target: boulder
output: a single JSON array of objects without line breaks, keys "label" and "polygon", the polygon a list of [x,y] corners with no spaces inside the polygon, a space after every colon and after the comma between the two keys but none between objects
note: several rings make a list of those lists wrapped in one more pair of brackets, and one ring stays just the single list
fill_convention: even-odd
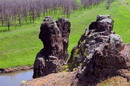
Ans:
[{"label": "boulder", "polygon": [[[129,46],[124,43],[123,42],[119,35],[115,34],[116,33],[112,31],[113,29],[113,25],[114,21],[111,19],[109,15],[99,15],[96,21],[91,23],[89,27],[82,36],[79,41],[77,46],[72,50],[71,55],[69,62],[72,66],[71,69],[72,71],[75,67],[78,70],[76,76],[74,83],[74,86],[75,86],[75,84],[79,86],[94,86],[101,81],[113,76],[120,76],[125,77],[129,80],[130,78],[129,73],[130,75],[130,70],[129,72],[130,66],[129,68],[130,60],[130,48],[128,51],[127,46]],[[126,73],[127,71],[127,75]]]},{"label": "boulder", "polygon": [[39,38],[43,42],[44,48],[40,50],[40,53],[39,51],[36,57],[36,59],[34,63],[34,71],[33,78],[35,78],[47,75],[47,74],[54,73],[58,72],[60,66],[64,65],[66,61],[66,59],[68,56],[68,49],[67,51],[68,46],[68,42],[70,30],[71,25],[69,21],[67,20],[69,19],[61,18],[60,18],[56,21],[55,21],[50,17],[45,17],[45,18],[42,24],[41,23]]}]

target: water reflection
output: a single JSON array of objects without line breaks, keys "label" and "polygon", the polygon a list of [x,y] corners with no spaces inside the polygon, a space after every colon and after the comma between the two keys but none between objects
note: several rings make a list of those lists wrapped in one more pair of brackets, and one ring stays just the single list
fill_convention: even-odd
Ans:
[{"label": "water reflection", "polygon": [[20,86],[22,80],[27,81],[32,79],[32,75],[33,71],[31,70],[27,70],[29,71],[23,71],[11,73],[4,74],[0,75],[0,86]]}]

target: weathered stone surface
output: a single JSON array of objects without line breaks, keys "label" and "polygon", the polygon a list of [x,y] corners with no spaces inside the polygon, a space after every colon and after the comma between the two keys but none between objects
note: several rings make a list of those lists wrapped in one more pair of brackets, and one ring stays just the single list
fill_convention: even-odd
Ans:
[{"label": "weathered stone surface", "polygon": [[58,73],[52,73],[44,77],[37,78],[32,80],[28,81],[25,83],[19,86],[71,86],[72,81],[74,80],[75,72],[60,72]]},{"label": "weathered stone surface", "polygon": [[[91,24],[89,27],[82,36],[78,43],[78,45],[72,50],[71,54],[72,54],[70,59],[68,63],[72,65],[72,68],[74,68],[78,67],[78,71],[76,76],[76,80],[74,83],[78,84],[78,86],[93,86],[95,85],[102,80],[106,79],[109,77],[115,76],[119,75],[128,78],[126,79],[130,79],[130,77],[122,70],[128,71],[126,72],[130,74],[129,68],[130,60],[130,50],[129,52],[126,48],[127,45],[125,45],[119,35],[113,33],[115,32],[111,31],[113,30],[113,25],[114,21],[108,15],[104,16],[100,15],[102,16],[98,16],[96,21],[91,23]],[[126,53],[123,53],[124,52]]]},{"label": "weathered stone surface", "polygon": [[33,78],[35,78],[47,75],[47,74],[59,72],[58,71],[60,65],[64,65],[67,57],[68,57],[67,49],[68,47],[68,41],[69,37],[70,29],[71,24],[70,23],[67,19],[61,18],[60,18],[56,21],[55,21],[50,17],[45,17],[45,18],[41,26],[40,30],[39,39],[43,42],[44,48],[40,50],[41,51],[37,54],[36,59],[34,63],[34,71]]},{"label": "weathered stone surface", "polygon": [[69,40],[70,28],[71,25],[70,22],[67,21],[69,20],[60,18],[56,21],[58,28],[59,26],[60,32],[61,30],[63,41],[62,39],[63,43],[63,50],[64,58],[66,59],[68,56],[68,52],[67,51],[69,43]]}]

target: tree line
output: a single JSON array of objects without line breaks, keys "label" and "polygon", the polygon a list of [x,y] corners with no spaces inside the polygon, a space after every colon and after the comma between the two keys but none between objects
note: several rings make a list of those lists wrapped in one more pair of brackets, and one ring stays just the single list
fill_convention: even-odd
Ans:
[{"label": "tree line", "polygon": [[[78,3],[77,5],[76,0],[0,0],[0,27],[7,26],[8,28],[8,30],[10,30],[10,26],[13,25],[20,25],[20,26],[24,24],[33,23],[34,23],[36,19],[40,19],[40,17],[46,16],[48,15],[55,14],[60,11],[57,10],[60,10],[61,14],[63,14],[67,17],[69,17],[72,11],[76,10],[78,7]],[[98,4],[104,0],[81,0],[81,2],[84,7],[84,8],[88,7],[92,5]]]},{"label": "tree line", "polygon": [[97,5],[105,0],[81,0],[81,2],[84,8],[91,7],[89,6]]},{"label": "tree line", "polygon": [[0,3],[0,24],[1,22],[0,26],[6,26],[8,27],[8,31],[11,25],[18,24],[21,26],[22,25],[25,23],[34,23],[36,19],[46,15],[49,14],[51,15],[53,12],[53,14],[57,12],[57,10],[61,10],[61,13],[65,15],[67,15],[67,17],[69,17],[71,12],[72,11],[76,9],[77,7],[76,1],[74,0],[11,0],[7,1],[1,0]]}]

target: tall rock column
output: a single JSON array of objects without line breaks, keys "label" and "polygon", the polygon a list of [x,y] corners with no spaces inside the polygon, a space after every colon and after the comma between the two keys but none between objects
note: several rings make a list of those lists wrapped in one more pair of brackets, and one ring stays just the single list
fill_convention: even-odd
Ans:
[{"label": "tall rock column", "polygon": [[68,50],[69,41],[70,27],[70,25],[71,27],[70,22],[69,23],[67,19],[60,18],[56,21],[58,28],[59,26],[60,32],[61,30],[63,41],[62,39],[63,45],[63,52],[65,60],[66,60],[66,59],[68,56],[68,52],[67,48]]},{"label": "tall rock column", "polygon": [[54,73],[58,72],[58,71],[60,68],[60,66],[64,65],[65,62],[68,54],[67,51],[68,45],[68,41],[70,30],[70,26],[71,26],[70,22],[66,19],[62,18],[59,18],[59,20],[55,21],[50,17],[45,17],[45,18],[40,28],[39,40],[40,38],[43,43],[44,47],[44,48],[40,50],[41,51],[37,54],[34,64],[34,71],[33,78],[35,78],[47,75],[47,74]]}]

